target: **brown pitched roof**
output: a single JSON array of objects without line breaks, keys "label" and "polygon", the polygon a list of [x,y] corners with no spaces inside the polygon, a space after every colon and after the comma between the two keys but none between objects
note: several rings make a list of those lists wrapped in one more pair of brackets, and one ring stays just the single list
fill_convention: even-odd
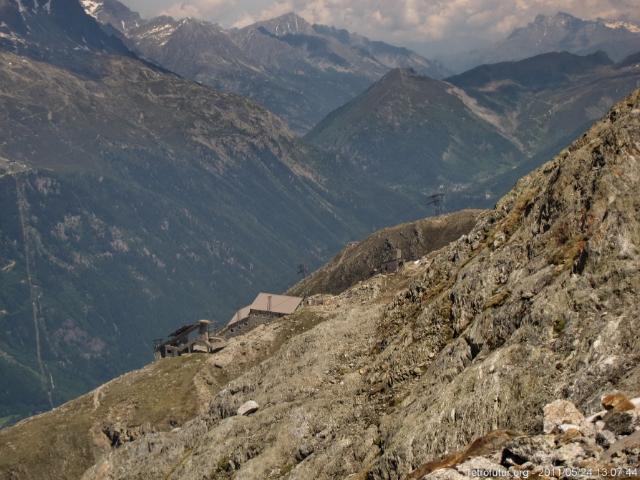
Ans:
[{"label": "brown pitched roof", "polygon": [[251,310],[258,311],[270,312],[287,315],[292,313],[296,310],[303,300],[303,298],[280,295],[276,295],[265,293],[260,293],[251,305]]},{"label": "brown pitched roof", "polygon": [[253,302],[252,304],[241,309],[236,312],[228,324],[229,327],[247,318],[252,311],[265,312],[270,312],[283,315],[287,315],[295,312],[298,307],[302,303],[303,299],[299,297],[295,297],[265,293],[260,293]]}]

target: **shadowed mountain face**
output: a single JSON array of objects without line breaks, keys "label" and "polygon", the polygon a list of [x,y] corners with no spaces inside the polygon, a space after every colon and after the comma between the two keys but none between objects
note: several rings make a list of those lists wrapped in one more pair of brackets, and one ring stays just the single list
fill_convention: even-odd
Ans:
[{"label": "shadowed mountain face", "polygon": [[424,199],[424,194],[438,190],[447,194],[448,208],[489,206],[511,187],[518,178],[540,165],[544,159],[560,150],[606,112],[609,106],[640,85],[640,69],[632,58],[615,65],[603,52],[583,57],[564,52],[542,55],[521,61],[482,66],[444,81],[437,81],[406,70],[395,70],[351,102],[330,114],[305,137],[308,142],[342,157],[372,182],[381,182],[393,189]]},{"label": "shadowed mountain face", "polygon": [[0,5],[0,46],[19,54],[28,56],[36,60],[42,60],[68,68],[74,69],[80,73],[91,74],[91,55],[87,55],[88,51],[125,55],[132,55],[120,40],[103,32],[95,21],[87,17],[81,5],[75,0],[1,0]]},{"label": "shadowed mountain face", "polygon": [[[283,290],[295,277],[295,265],[303,260],[317,264],[345,242],[369,228],[350,216],[311,168],[312,152],[300,146],[282,121],[244,98],[217,92],[152,67],[132,57],[119,41],[109,36],[75,2],[53,1],[50,8],[3,2],[0,18],[5,32],[0,50],[0,249],[0,418],[32,413],[54,405],[151,358],[151,340],[180,325],[202,318],[226,319],[236,307],[263,289]],[[79,47],[77,35],[87,40]]]},{"label": "shadowed mountain face", "polygon": [[539,15],[527,26],[514,30],[507,38],[484,50],[479,50],[447,59],[447,66],[458,72],[483,64],[519,60],[545,53],[565,51],[580,55],[585,55],[603,51],[615,61],[619,61],[631,54],[640,51],[640,25],[622,21],[592,20],[583,20],[566,13],[559,13],[553,16]]},{"label": "shadowed mountain face", "polygon": [[515,145],[493,125],[479,116],[465,103],[464,98],[452,85],[418,75],[411,70],[394,70],[364,93],[328,116],[306,136],[306,141],[336,153],[360,170],[362,177],[375,179],[391,187],[421,195],[440,188],[451,189],[455,184],[480,180],[511,168],[518,163],[519,152]]},{"label": "shadowed mountain face", "polygon": [[616,66],[602,51],[585,57],[562,52],[545,54],[520,61],[481,66],[446,80],[462,89],[482,107],[488,109],[498,119],[500,128],[520,145],[524,153],[530,157],[547,156],[554,150],[559,150],[587,128],[596,119],[603,115],[612,103],[618,101],[640,85],[640,69],[632,62],[625,60]]},{"label": "shadowed mountain face", "polygon": [[440,78],[447,74],[440,65],[428,60],[409,50],[370,40],[364,37],[321,25],[311,25],[298,15],[290,14],[243,28],[226,30],[212,23],[191,19],[178,20],[168,17],[158,17],[142,22],[132,18],[133,12],[113,7],[114,0],[103,2],[85,1],[86,9],[105,25],[120,30],[130,47],[146,58],[183,76],[214,87],[222,91],[234,92],[251,98],[286,120],[293,129],[300,133],[306,132],[329,112],[350,100],[394,67],[409,67],[428,75]]}]

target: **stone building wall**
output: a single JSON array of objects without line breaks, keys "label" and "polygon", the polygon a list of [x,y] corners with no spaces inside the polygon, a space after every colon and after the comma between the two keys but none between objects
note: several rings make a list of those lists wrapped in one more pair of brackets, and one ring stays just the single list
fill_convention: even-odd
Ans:
[{"label": "stone building wall", "polygon": [[280,314],[264,312],[252,312],[247,318],[229,327],[225,333],[225,337],[230,338],[243,334],[260,325],[269,323],[275,319],[284,316]]}]

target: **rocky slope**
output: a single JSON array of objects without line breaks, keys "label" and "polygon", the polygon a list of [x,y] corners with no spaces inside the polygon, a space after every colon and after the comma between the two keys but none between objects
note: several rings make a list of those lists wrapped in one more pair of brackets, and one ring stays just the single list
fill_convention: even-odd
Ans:
[{"label": "rocky slope", "polygon": [[225,29],[209,22],[192,19],[178,20],[165,16],[142,21],[122,4],[116,9],[117,0],[105,2],[92,0],[85,3],[86,9],[105,25],[120,30],[129,46],[146,58],[183,76],[211,86],[222,91],[237,93],[250,98],[285,119],[296,132],[305,133],[325,115],[361,92],[391,69],[399,66],[414,68],[420,72],[441,78],[447,73],[436,63],[426,59],[411,51],[322,25],[312,25],[296,14],[288,14],[239,29]]},{"label": "rocky slope", "polygon": [[412,473],[408,478],[428,480],[443,479],[459,479],[485,477],[510,477],[521,478],[527,476],[566,478],[576,477],[605,478],[609,477],[636,478],[640,472],[640,398],[630,399],[619,393],[603,395],[602,403],[604,410],[587,418],[569,401],[557,400],[544,407],[544,434],[530,435],[512,431],[497,431],[476,440],[463,450],[451,454],[441,459],[425,464]]},{"label": "rocky slope", "polygon": [[526,26],[515,29],[508,37],[485,49],[476,50],[465,54],[453,56],[445,61],[448,67],[456,71],[461,72],[482,64],[515,61],[550,52],[568,52],[580,55],[585,55],[603,51],[616,61],[620,61],[627,56],[640,50],[640,25],[623,19],[615,20],[598,19],[594,20],[584,20],[563,12],[551,16],[539,15]]},{"label": "rocky slope", "polygon": [[[594,460],[594,465],[623,467],[637,465],[637,411],[585,421],[580,413],[599,413],[602,394],[619,389],[632,398],[640,394],[638,319],[640,234],[638,189],[640,185],[640,90],[612,109],[606,117],[553,160],[521,180],[493,211],[482,214],[471,233],[391,275],[380,275],[297,313],[314,316],[312,328],[295,329],[300,319],[283,319],[237,339],[248,351],[262,348],[258,341],[283,329],[292,335],[263,360],[218,389],[205,412],[171,432],[149,433],[113,449],[82,476],[86,479],[209,478],[346,478],[397,479],[431,473],[434,463],[453,468],[472,455],[507,468],[519,463],[523,468],[581,466],[576,462]],[[56,411],[0,433],[1,458],[12,458],[9,449],[31,429],[55,419]],[[236,413],[248,401],[258,402],[258,410],[247,416]],[[463,473],[449,469],[442,478],[455,478]],[[23,462],[26,479],[35,463]],[[9,479],[17,467],[5,467],[3,474]]]},{"label": "rocky slope", "polygon": [[373,234],[360,242],[352,242],[324,266],[304,279],[289,290],[290,295],[309,296],[320,294],[339,294],[361,281],[366,280],[383,270],[386,263],[396,258],[397,249],[401,250],[403,262],[409,262],[420,258],[433,251],[441,248],[468,233],[475,224],[481,210],[466,210],[434,218],[428,218],[384,229]]}]

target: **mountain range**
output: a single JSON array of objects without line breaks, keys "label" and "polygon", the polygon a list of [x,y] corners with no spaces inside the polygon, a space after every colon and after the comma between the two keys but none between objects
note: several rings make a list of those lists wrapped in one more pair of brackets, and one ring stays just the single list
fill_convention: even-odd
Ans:
[{"label": "mountain range", "polygon": [[116,0],[102,1],[84,0],[85,9],[111,31],[118,30],[126,43],[143,57],[183,76],[224,91],[237,93],[251,98],[286,120],[291,128],[298,133],[305,133],[328,113],[354,97],[393,68],[413,68],[427,75],[441,78],[448,73],[442,66],[407,49],[371,40],[356,34],[321,25],[312,25],[298,15],[291,13],[239,29],[225,29],[213,23],[189,18],[180,20],[165,16],[144,20]]},{"label": "mountain range", "polygon": [[[356,479],[470,479],[485,471],[496,477],[534,477],[539,472],[614,472],[635,476],[640,448],[640,368],[639,359],[640,225],[639,221],[640,89],[609,110],[605,116],[558,155],[524,178],[489,211],[480,213],[469,233],[391,273],[366,277],[340,294],[320,293],[296,311],[231,339],[222,352],[163,359],[119,378],[54,410],[0,432],[0,479],[78,478],[83,480],[154,479]],[[381,244],[373,237],[370,249],[347,252],[344,274],[354,280],[361,275],[359,255],[375,254]]]},{"label": "mountain range", "polygon": [[473,50],[467,53],[443,57],[442,61],[452,70],[459,72],[484,64],[521,60],[530,57],[551,52],[568,52],[580,55],[586,55],[602,51],[615,61],[618,62],[630,55],[640,51],[640,25],[624,19],[612,20],[599,19],[593,20],[583,20],[563,11],[551,16],[539,15],[526,26],[515,29],[510,35],[487,48]]},{"label": "mountain range", "polygon": [[[484,67],[444,81],[422,75],[435,65],[411,52],[328,27],[309,24],[291,15],[236,30],[224,30],[210,23],[161,17],[145,21],[116,1],[84,2],[84,11],[77,0],[5,0],[0,3],[0,124],[0,304],[0,425],[54,406],[130,369],[143,365],[152,355],[152,339],[202,317],[218,322],[261,290],[282,291],[295,282],[298,263],[314,269],[348,242],[382,227],[429,215],[428,195],[446,192],[446,208],[491,206],[520,176],[540,164],[548,151],[559,150],[615,101],[637,86],[639,69],[634,56],[615,64],[602,53],[586,57],[555,53],[523,61]],[[284,120],[251,99],[211,88],[212,78],[223,79],[219,89],[263,92],[266,98],[283,99],[269,108],[283,113]],[[332,105],[347,97],[347,103],[330,114],[301,139],[289,129],[287,122],[304,131]],[[205,81],[208,69],[222,69]]]}]

